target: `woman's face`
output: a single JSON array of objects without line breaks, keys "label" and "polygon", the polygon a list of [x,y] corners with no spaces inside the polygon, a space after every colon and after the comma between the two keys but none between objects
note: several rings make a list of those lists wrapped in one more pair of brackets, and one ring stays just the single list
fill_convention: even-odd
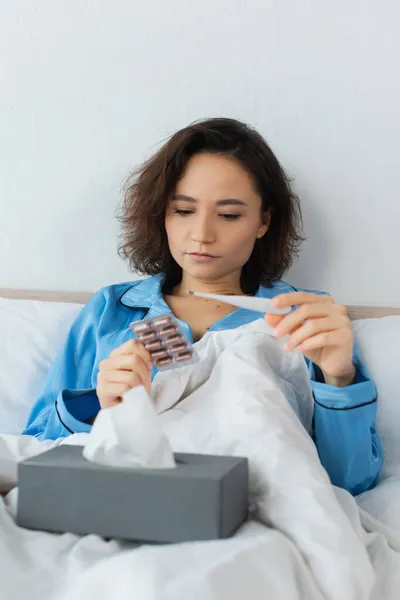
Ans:
[{"label": "woman's face", "polygon": [[203,153],[195,155],[189,160],[185,171],[168,203],[166,214],[165,223],[170,251],[175,260],[188,275],[202,281],[215,281],[240,271],[251,255],[256,239],[262,237],[268,229],[269,213],[261,214],[261,198],[256,191],[250,175],[235,160],[219,155]]}]

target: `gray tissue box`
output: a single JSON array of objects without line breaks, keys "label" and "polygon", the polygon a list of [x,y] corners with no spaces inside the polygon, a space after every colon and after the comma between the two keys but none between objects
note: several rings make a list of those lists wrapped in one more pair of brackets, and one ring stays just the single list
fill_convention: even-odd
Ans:
[{"label": "gray tissue box", "polygon": [[23,461],[18,466],[19,491],[17,521],[20,526],[32,529],[81,534],[96,534],[106,537],[113,537],[146,542],[178,542],[224,538],[231,536],[246,519],[248,499],[248,462],[246,458],[190,454],[174,454],[178,467],[171,469],[131,469],[99,465],[86,460],[82,453],[82,447],[64,445]]}]

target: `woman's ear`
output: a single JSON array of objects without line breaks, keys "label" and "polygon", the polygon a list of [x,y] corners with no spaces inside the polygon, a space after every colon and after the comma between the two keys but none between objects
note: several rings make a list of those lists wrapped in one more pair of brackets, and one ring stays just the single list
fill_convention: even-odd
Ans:
[{"label": "woman's ear", "polygon": [[269,228],[271,219],[271,212],[269,209],[268,211],[264,211],[262,215],[262,222],[260,226],[257,231],[257,236],[256,234],[257,239],[260,239],[265,235]]}]

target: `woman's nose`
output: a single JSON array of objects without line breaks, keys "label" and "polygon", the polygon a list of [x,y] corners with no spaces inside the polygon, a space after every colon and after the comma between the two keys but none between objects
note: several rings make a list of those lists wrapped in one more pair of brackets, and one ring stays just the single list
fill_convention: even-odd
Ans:
[{"label": "woman's nose", "polygon": [[208,244],[215,242],[215,233],[213,225],[210,218],[207,217],[197,218],[193,224],[193,228],[191,234],[192,240],[199,243]]}]

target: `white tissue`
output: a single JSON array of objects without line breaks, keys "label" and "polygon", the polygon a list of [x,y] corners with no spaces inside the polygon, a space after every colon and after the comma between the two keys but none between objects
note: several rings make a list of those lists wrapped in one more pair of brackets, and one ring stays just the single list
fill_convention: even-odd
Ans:
[{"label": "white tissue", "polygon": [[125,394],[121,403],[113,407],[101,410],[98,415],[88,436],[83,452],[86,459],[93,462],[118,467],[172,468],[176,466],[173,453],[168,439],[163,432],[154,407],[144,387],[140,386],[132,389]]}]

